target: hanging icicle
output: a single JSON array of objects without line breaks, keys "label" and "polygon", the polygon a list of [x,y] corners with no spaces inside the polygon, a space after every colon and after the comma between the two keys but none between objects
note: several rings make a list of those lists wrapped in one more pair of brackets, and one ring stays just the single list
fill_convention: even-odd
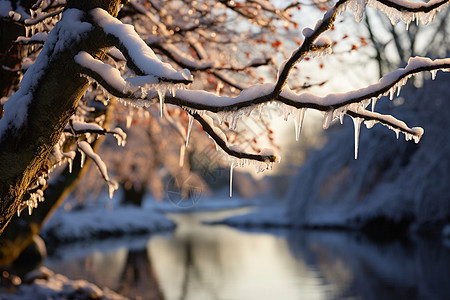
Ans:
[{"label": "hanging icicle", "polygon": [[373,113],[374,111],[377,100],[377,98],[376,97],[372,97],[372,102],[371,109]]},{"label": "hanging icicle", "polygon": [[188,147],[190,135],[191,133],[193,122],[194,119],[192,115],[188,114],[189,120],[188,125],[188,129],[186,139],[186,148]]},{"label": "hanging icicle", "polygon": [[354,144],[355,150],[355,159],[359,158],[358,157],[359,138],[360,130],[360,126],[362,122],[363,119],[358,117],[354,118],[352,118],[354,123],[355,142],[355,146]]},{"label": "hanging icicle", "polygon": [[334,109],[329,109],[326,113],[325,111],[323,123],[323,128],[324,130],[328,129],[333,119],[333,117]]},{"label": "hanging icicle", "polygon": [[163,116],[164,100],[164,96],[163,94],[165,91],[161,89],[157,89],[158,97],[159,97],[160,107],[160,115],[162,119]]},{"label": "hanging icicle", "polygon": [[233,174],[233,170],[235,165],[235,161],[233,160],[232,160],[230,168],[230,191],[229,195],[231,199],[232,195],[232,190]]},{"label": "hanging icicle", "polygon": [[81,155],[81,160],[80,167],[83,168],[86,158],[86,154],[81,150],[79,148]]},{"label": "hanging icicle", "polygon": [[68,158],[69,172],[70,173],[72,173],[73,165],[73,159],[72,158]]},{"label": "hanging icicle", "polygon": [[296,141],[300,141],[299,140],[301,134],[302,126],[304,118],[305,112],[306,112],[306,108],[300,108],[299,110],[298,108],[294,114],[294,122],[296,138]]},{"label": "hanging icicle", "polygon": [[186,150],[186,146],[183,144],[181,144],[180,151],[179,166],[180,168],[183,167],[184,163],[185,154]]}]

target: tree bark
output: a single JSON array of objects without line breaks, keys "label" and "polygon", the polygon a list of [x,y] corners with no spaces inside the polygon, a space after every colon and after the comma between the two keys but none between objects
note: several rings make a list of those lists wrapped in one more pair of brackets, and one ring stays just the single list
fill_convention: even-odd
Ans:
[{"label": "tree bark", "polygon": [[[14,215],[6,228],[0,238],[0,269],[5,268],[18,258],[22,251],[32,242],[35,235],[39,234],[43,226],[55,210],[59,207],[73,190],[78,182],[84,174],[88,171],[91,160],[87,159],[82,169],[81,166],[81,155],[78,153],[73,162],[72,172],[69,172],[69,166],[50,184],[44,192],[45,201],[40,203],[38,207],[34,209],[31,215],[25,213],[20,216]],[[104,126],[109,123],[113,109],[108,105],[105,116]],[[94,150],[98,149],[104,139],[102,136],[94,141],[91,145]]]},{"label": "tree bark", "polygon": [[[4,134],[0,142],[0,232],[1,234],[11,218],[17,211],[19,204],[27,190],[28,186],[36,180],[50,152],[59,139],[63,130],[71,116],[75,113],[80,99],[88,87],[88,80],[79,76],[79,67],[74,61],[73,57],[80,51],[85,51],[96,57],[103,58],[107,42],[98,38],[103,35],[97,29],[88,33],[86,38],[66,49],[52,56],[36,89],[33,94],[33,98],[28,108],[27,120],[21,128],[15,132],[9,131]],[[102,1],[98,0],[91,1],[87,0],[69,0],[66,8],[78,8],[86,11],[98,7],[105,9],[112,15],[116,17],[121,0]]]}]

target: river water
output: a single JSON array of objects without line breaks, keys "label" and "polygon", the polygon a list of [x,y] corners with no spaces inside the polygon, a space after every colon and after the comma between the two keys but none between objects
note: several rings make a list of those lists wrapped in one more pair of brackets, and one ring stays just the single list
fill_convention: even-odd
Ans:
[{"label": "river water", "polygon": [[450,244],[440,239],[411,238],[403,240],[375,241],[361,234],[330,231],[273,230],[269,232],[246,232],[220,225],[204,225],[202,221],[213,221],[237,212],[231,211],[169,215],[179,225],[174,233],[114,240],[108,240],[97,243],[73,245],[63,248],[48,257],[46,266],[73,279],[86,279],[100,286],[105,286],[133,299],[194,299],[275,299],[279,300],[298,299],[450,299]]}]

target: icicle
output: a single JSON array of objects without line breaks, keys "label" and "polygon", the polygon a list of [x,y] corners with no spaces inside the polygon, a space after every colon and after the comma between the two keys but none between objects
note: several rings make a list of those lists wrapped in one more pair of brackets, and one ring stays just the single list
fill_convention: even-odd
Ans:
[{"label": "icicle", "polygon": [[116,138],[118,146],[124,147],[126,145],[126,141],[127,135],[121,128],[117,127],[113,130],[112,129],[113,136]]},{"label": "icicle", "polygon": [[189,119],[188,128],[186,139],[186,148],[188,147],[190,135],[192,129],[193,121],[194,119],[192,115],[188,114]]},{"label": "icicle", "polygon": [[224,86],[224,84],[220,81],[219,81],[216,87],[216,95],[219,96],[220,96],[220,92],[221,90]]},{"label": "icicle", "polygon": [[45,200],[44,197],[43,191],[40,189],[38,190],[37,191],[37,198],[39,202],[43,202]]},{"label": "icicle", "polygon": [[235,164],[234,160],[232,160],[230,168],[230,199],[232,196],[232,189],[233,173],[233,169]]},{"label": "icicle", "polygon": [[109,189],[109,198],[112,199],[113,197],[114,192],[114,188],[110,185],[108,185]]},{"label": "icicle", "polygon": [[431,76],[432,80],[435,80],[436,75],[437,71],[438,70],[431,70],[430,73],[431,71]]},{"label": "icicle", "polygon": [[72,158],[68,158],[69,172],[70,173],[72,173],[73,163],[73,159]]},{"label": "icicle", "polygon": [[365,127],[369,129],[371,128],[375,125],[376,121],[374,120],[367,120],[369,121],[364,121],[364,124],[367,126]]},{"label": "icicle", "polygon": [[299,108],[294,114],[294,122],[296,138],[296,141],[299,141],[300,136],[305,113],[306,112],[306,108]]},{"label": "icicle", "polygon": [[415,133],[415,135],[413,137],[415,143],[418,143],[420,139],[424,132],[423,128],[419,127],[413,127],[412,129]]},{"label": "icicle", "polygon": [[116,181],[112,180],[109,180],[107,181],[109,193],[109,198],[112,199],[113,197],[114,191],[118,189],[118,183]]},{"label": "icicle", "polygon": [[134,112],[132,109],[130,109],[128,114],[126,118],[126,127],[128,130],[131,126],[133,118]]},{"label": "icicle", "polygon": [[324,114],[323,129],[328,129],[333,119],[333,114],[334,110],[332,109],[330,109]]},{"label": "icicle", "polygon": [[371,100],[369,99],[365,99],[367,100],[363,100],[361,103],[363,109],[367,108],[368,106],[371,102]]},{"label": "icicle", "polygon": [[289,116],[291,112],[287,109],[285,108],[287,107],[283,107],[284,115],[283,119],[285,120],[283,121],[287,121]]},{"label": "icicle", "polygon": [[371,107],[373,113],[374,111],[377,100],[377,98],[376,97],[372,97],[372,106]]},{"label": "icicle", "polygon": [[186,146],[182,144],[180,148],[180,154],[179,163],[179,167],[183,167],[184,163],[184,159],[185,155]]},{"label": "icicle", "polygon": [[395,90],[395,86],[391,88],[390,87],[389,94],[390,94],[389,99],[392,100],[393,100],[393,98]]},{"label": "icicle", "polygon": [[163,115],[163,109],[164,101],[164,97],[163,93],[164,91],[160,89],[157,89],[157,91],[160,103],[160,115],[162,119]]},{"label": "icicle", "polygon": [[342,112],[339,114],[339,116],[340,124],[343,125],[344,114],[346,113]]},{"label": "icicle", "polygon": [[396,133],[396,138],[399,139],[399,136],[400,130],[396,129],[394,129],[395,135]]},{"label": "icicle", "polygon": [[80,167],[83,168],[85,162],[86,156],[86,154],[82,151],[80,151],[81,155],[81,162]]},{"label": "icicle", "polygon": [[402,85],[398,84],[397,89],[397,97],[399,97]]},{"label": "icicle", "polygon": [[360,128],[360,127],[362,120],[362,119],[358,117],[356,118],[352,118],[354,123],[355,137],[355,159],[357,159],[358,155],[359,140]]}]

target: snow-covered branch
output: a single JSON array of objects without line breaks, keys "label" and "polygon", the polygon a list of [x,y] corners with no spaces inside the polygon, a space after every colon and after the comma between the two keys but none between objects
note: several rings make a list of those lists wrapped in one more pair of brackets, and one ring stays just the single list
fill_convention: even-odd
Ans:
[{"label": "snow-covered branch", "polygon": [[448,5],[449,0],[432,0],[428,2],[414,2],[406,0],[375,0],[386,6],[391,7],[399,11],[403,11],[415,13],[423,12],[426,13],[430,12],[436,9],[442,9],[444,5]]},{"label": "snow-covered branch", "polygon": [[110,134],[114,136],[117,140],[119,145],[124,146],[126,139],[126,135],[120,128],[116,128],[113,130],[108,130],[93,122],[89,122],[89,123],[70,120],[68,125],[65,127],[64,132],[71,133],[75,136],[83,135],[88,134],[94,134],[103,135]]},{"label": "snow-covered branch", "polygon": [[[381,78],[379,82],[368,87],[346,93],[332,94],[322,97],[307,93],[297,94],[286,87],[276,96],[274,92],[279,81],[275,84],[256,85],[244,90],[237,97],[226,97],[203,91],[183,90],[164,94],[166,103],[174,104],[192,111],[231,112],[244,109],[253,109],[260,105],[276,100],[295,109],[311,108],[327,113],[330,123],[333,119],[340,118],[346,113],[355,118],[359,118],[366,121],[379,122],[394,130],[403,132],[418,141],[423,131],[408,127],[403,123],[390,116],[371,113],[363,110],[371,100],[374,106],[377,99],[384,95],[391,94],[391,98],[406,82],[408,78],[420,72],[429,71],[435,76],[437,70],[450,70],[450,59],[443,59],[433,60],[417,57],[411,59],[406,67],[395,71]],[[110,93],[119,98],[128,99],[138,105],[150,105],[154,103],[154,99],[161,96],[157,86],[141,84],[147,77],[139,77],[123,79],[118,70],[91,57],[86,53],[79,53],[74,60],[84,67],[85,74],[93,78]],[[208,127],[204,120],[197,116],[196,118],[211,136],[221,148],[230,155],[263,161],[267,159],[256,155],[242,153],[230,150],[224,141],[218,137],[212,129]],[[237,117],[241,113],[236,113]]]},{"label": "snow-covered branch", "polygon": [[340,0],[335,6],[326,12],[322,20],[318,21],[314,29],[305,28],[303,32],[305,39],[302,44],[281,67],[279,73],[276,85],[273,92],[274,95],[278,95],[285,85],[290,72],[296,63],[309,53],[319,50],[312,47],[320,45],[325,48],[330,45],[318,39],[320,35],[331,28],[338,14],[345,10],[347,6],[354,10],[356,21],[361,21],[367,4],[385,13],[390,19],[393,24],[397,24],[400,19],[408,25],[414,19],[419,20],[423,23],[426,24],[433,20],[435,14],[448,4],[450,0],[434,0],[427,3],[422,3],[412,2],[405,0]]},{"label": "snow-covered branch", "polygon": [[124,24],[109,14],[103,9],[98,8],[91,11],[90,15],[97,26],[101,27],[105,33],[107,38],[111,40],[111,44],[119,49],[127,59],[127,65],[138,75],[151,75],[163,82],[188,84],[192,82],[191,76],[188,70],[177,71],[169,64],[161,62],[150,47],[143,41],[135,31],[133,26]]},{"label": "snow-covered branch", "polygon": [[90,145],[85,141],[82,141],[78,142],[78,148],[82,154],[82,164],[84,161],[85,156],[88,156],[96,165],[99,171],[104,179],[107,183],[109,188],[109,194],[110,198],[112,198],[114,191],[118,189],[118,184],[115,180],[110,179],[107,173],[107,168],[105,164],[99,155],[95,153]]},{"label": "snow-covered branch", "polygon": [[212,127],[200,114],[196,113],[192,113],[192,115],[202,126],[204,131],[215,141],[218,146],[228,154],[239,159],[247,159],[261,162],[270,163],[274,163],[279,162],[280,158],[275,154],[253,154],[238,150],[238,147],[231,147],[227,145],[227,143]]}]

